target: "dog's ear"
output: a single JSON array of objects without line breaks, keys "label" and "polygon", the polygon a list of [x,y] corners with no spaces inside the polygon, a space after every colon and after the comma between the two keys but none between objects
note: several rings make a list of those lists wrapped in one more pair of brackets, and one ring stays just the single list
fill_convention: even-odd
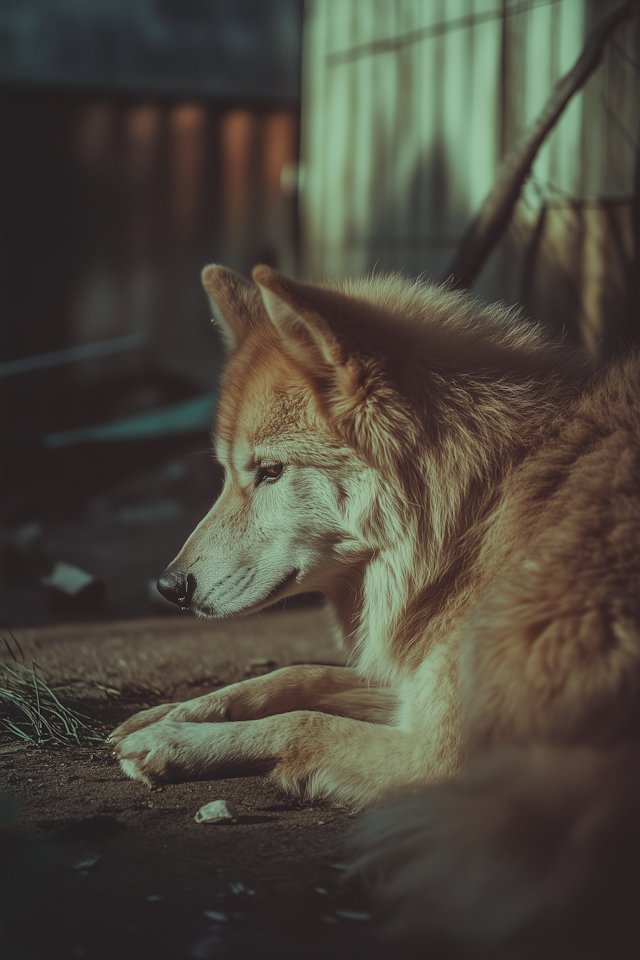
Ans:
[{"label": "dog's ear", "polygon": [[353,393],[356,381],[355,349],[350,336],[349,314],[353,315],[353,303],[344,295],[326,288],[296,281],[266,266],[257,266],[253,272],[253,278],[260,292],[268,315],[279,334],[286,350],[314,380],[325,380],[329,374],[342,394]]},{"label": "dog's ear", "polygon": [[227,349],[231,351],[245,338],[255,311],[252,307],[255,300],[255,287],[250,281],[228,268],[212,263],[204,268],[201,276],[203,286],[208,296],[213,314],[213,319],[220,331]]}]

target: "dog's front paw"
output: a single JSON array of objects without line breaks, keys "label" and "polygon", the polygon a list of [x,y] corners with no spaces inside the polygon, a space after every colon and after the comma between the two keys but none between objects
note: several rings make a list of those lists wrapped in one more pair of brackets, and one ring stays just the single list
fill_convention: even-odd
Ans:
[{"label": "dog's front paw", "polygon": [[123,772],[132,779],[141,781],[151,787],[166,782],[176,782],[191,779],[194,772],[189,769],[191,752],[188,745],[184,742],[184,724],[164,721],[154,723],[133,732],[120,741],[114,751],[119,759]]},{"label": "dog's front paw", "polygon": [[181,705],[177,703],[168,703],[138,712],[130,717],[112,731],[108,738],[109,742],[116,745],[136,731],[146,727],[168,716],[176,707]]},{"label": "dog's front paw", "polygon": [[134,732],[122,740],[115,749],[123,771],[127,776],[152,786],[165,782],[180,782],[207,779],[218,779],[266,772],[273,768],[274,760],[263,735],[256,740],[252,724],[186,722],[167,719],[152,724]]}]

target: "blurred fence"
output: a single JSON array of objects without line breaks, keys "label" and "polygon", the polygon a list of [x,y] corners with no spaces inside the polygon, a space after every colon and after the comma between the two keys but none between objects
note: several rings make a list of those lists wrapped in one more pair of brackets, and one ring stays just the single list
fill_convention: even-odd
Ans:
[{"label": "blurred fence", "polygon": [[[467,225],[491,187],[503,156],[542,108],[555,81],[569,70],[581,52],[588,29],[611,4],[603,0],[308,0],[305,20],[302,147],[304,180],[301,201],[304,258],[303,271],[310,276],[337,276],[391,268],[441,278]],[[608,349],[638,333],[640,257],[640,17],[634,16],[616,30],[597,71],[570,104],[537,156],[508,233],[492,256],[476,287],[485,298],[523,303],[528,312],[594,349]]]},{"label": "blurred fence", "polygon": [[255,262],[268,262],[290,272],[296,271],[297,241],[296,208],[298,129],[297,106],[234,106],[203,101],[181,102],[14,88],[5,92],[2,100],[4,209],[6,242],[4,308],[8,319],[3,331],[3,360],[142,331],[166,364],[209,382],[215,341],[208,324],[208,308],[199,283],[199,270],[205,263],[218,260],[246,273]]}]

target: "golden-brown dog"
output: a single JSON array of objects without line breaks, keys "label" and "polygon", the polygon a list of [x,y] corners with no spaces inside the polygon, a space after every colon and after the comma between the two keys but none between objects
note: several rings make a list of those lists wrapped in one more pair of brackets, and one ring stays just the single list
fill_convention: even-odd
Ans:
[{"label": "golden-brown dog", "polygon": [[299,283],[263,266],[255,269],[253,285],[223,267],[209,266],[202,278],[230,351],[217,415],[216,452],[227,476],[222,494],[158,583],[166,597],[207,617],[254,612],[283,597],[309,590],[324,592],[335,614],[338,636],[350,651],[350,668],[294,666],[188,701],[135,714],[113,733],[123,770],[147,783],[264,772],[289,791],[365,806],[392,789],[422,788],[364,821],[361,869],[383,879],[409,930],[434,929],[477,943],[502,944],[560,912],[567,916],[633,884],[631,850],[638,854],[640,697],[640,360],[637,355],[602,370],[501,307],[484,307],[461,293],[396,277],[375,277],[332,287]]}]

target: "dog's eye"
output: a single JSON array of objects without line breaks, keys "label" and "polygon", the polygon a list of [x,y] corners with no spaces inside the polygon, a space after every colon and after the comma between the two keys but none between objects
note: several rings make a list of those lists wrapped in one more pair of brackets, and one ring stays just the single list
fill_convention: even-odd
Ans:
[{"label": "dog's eye", "polygon": [[275,463],[277,464],[264,465],[259,468],[256,477],[256,486],[266,481],[275,481],[281,476],[284,469],[284,463]]}]

